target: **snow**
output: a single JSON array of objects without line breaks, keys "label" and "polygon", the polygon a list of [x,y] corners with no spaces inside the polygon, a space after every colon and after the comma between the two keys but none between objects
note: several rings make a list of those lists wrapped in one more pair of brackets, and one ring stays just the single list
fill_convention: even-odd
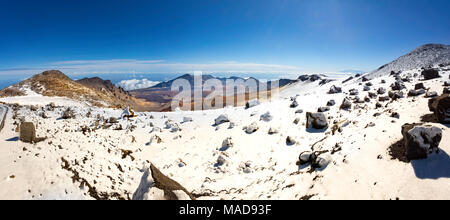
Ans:
[{"label": "snow", "polygon": [[[152,186],[152,180],[148,173],[148,167],[151,163],[158,167],[164,174],[178,182],[190,192],[206,195],[197,199],[298,199],[306,195],[313,195],[313,199],[450,199],[450,176],[448,172],[450,145],[450,130],[447,125],[431,123],[435,127],[442,129],[441,153],[427,160],[408,163],[392,160],[388,152],[388,146],[402,138],[401,126],[406,123],[419,122],[422,115],[430,114],[428,107],[428,99],[424,97],[406,97],[390,103],[384,101],[382,109],[375,109],[376,100],[372,99],[370,103],[354,104],[350,111],[340,110],[337,105],[325,113],[330,127],[323,132],[306,129],[306,112],[315,112],[331,99],[341,104],[350,89],[358,89],[361,98],[367,94],[356,78],[344,84],[340,79],[319,87],[319,82],[299,82],[291,85],[279,92],[279,97],[269,102],[263,102],[247,110],[242,107],[190,112],[138,112],[135,118],[123,119],[107,128],[103,128],[103,121],[96,119],[97,113],[105,118],[120,117],[122,110],[88,107],[52,97],[44,97],[29,93],[23,98],[17,97],[5,98],[9,103],[38,104],[54,102],[62,106],[71,105],[76,114],[76,119],[58,120],[65,106],[46,112],[49,118],[40,117],[41,109],[34,112],[25,107],[18,109],[17,115],[37,124],[37,135],[48,139],[34,145],[22,143],[17,140],[12,112],[8,113],[4,129],[0,134],[0,199],[94,199],[87,186],[80,187],[80,182],[72,182],[73,170],[77,171],[80,178],[95,187],[98,192],[108,194],[110,199],[116,199],[115,194],[126,199],[164,199],[163,191]],[[297,164],[300,154],[305,151],[314,152],[329,151],[320,155],[320,169],[310,172],[310,166]],[[396,80],[386,74],[371,81],[373,90],[390,85]],[[448,79],[449,72],[442,71],[443,78],[423,82],[434,91],[442,91],[443,79]],[[331,133],[334,121],[343,123],[342,132]],[[297,114],[297,108],[290,108],[291,97],[296,97],[298,107],[305,111]],[[343,93],[327,94],[332,85],[342,87]],[[412,83],[405,83],[408,90],[413,89],[419,78],[413,78]],[[270,111],[271,121],[261,121],[261,117]],[[297,141],[292,146],[285,142],[288,136]],[[341,151],[330,153],[337,143],[342,147]],[[416,73],[418,68],[402,72],[406,75]],[[82,133],[81,126],[87,126],[93,131]],[[389,117],[394,111],[401,115],[400,119]],[[174,193],[181,198],[188,198],[182,191]],[[123,157],[123,150],[129,150],[133,159],[129,156]],[[63,159],[68,161],[70,169],[65,169]],[[279,131],[269,135],[270,129]],[[292,122],[299,117],[298,125]],[[233,147],[223,148],[224,143]],[[192,121],[184,123],[188,116]],[[91,117],[86,117],[87,112],[91,112]],[[156,137],[162,141],[157,144]],[[123,129],[117,130],[120,125]]]},{"label": "snow", "polygon": [[24,96],[20,96],[8,97],[0,98],[0,102],[8,103],[12,104],[29,105],[35,105],[44,106],[49,104],[53,102],[55,105],[62,106],[75,106],[82,107],[89,106],[88,104],[79,102],[63,97],[52,97],[44,96],[35,92],[28,88],[24,88],[23,91],[26,95]]}]

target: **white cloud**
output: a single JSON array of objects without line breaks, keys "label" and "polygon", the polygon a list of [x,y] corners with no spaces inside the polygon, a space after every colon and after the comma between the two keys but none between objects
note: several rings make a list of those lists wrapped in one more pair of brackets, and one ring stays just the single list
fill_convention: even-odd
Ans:
[{"label": "white cloud", "polygon": [[160,82],[155,81],[151,81],[147,79],[140,79],[142,80],[136,79],[133,79],[129,80],[123,80],[116,84],[116,85],[121,87],[125,90],[127,91],[131,90],[147,88],[151,87],[159,83]]}]

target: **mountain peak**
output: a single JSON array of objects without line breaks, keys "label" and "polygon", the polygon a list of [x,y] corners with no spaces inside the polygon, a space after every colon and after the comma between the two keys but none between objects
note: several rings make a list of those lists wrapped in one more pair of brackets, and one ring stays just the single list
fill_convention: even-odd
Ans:
[{"label": "mountain peak", "polygon": [[58,78],[56,79],[70,80],[70,78],[60,71],[58,70],[47,70],[49,71],[45,71],[40,74],[34,76],[37,77],[42,76],[47,77]]}]

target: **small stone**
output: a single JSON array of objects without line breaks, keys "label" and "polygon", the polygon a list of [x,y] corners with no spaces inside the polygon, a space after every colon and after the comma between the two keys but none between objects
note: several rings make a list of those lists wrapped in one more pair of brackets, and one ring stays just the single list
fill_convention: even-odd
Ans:
[{"label": "small stone", "polygon": [[289,135],[286,139],[286,144],[290,146],[293,145],[297,144],[296,143],[296,140],[290,136]]},{"label": "small stone", "polygon": [[334,106],[335,104],[335,100],[331,99],[333,100],[329,100],[327,103],[327,106]]}]

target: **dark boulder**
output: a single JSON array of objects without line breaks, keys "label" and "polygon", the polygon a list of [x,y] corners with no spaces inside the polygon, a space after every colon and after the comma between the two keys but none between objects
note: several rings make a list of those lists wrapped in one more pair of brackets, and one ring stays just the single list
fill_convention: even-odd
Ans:
[{"label": "dark boulder", "polygon": [[424,89],[425,89],[424,84],[422,83],[417,83],[415,86],[415,90]]},{"label": "dark boulder", "polygon": [[377,94],[373,92],[369,92],[368,95],[369,97],[373,99],[373,98],[377,98],[378,95]]},{"label": "dark boulder", "polygon": [[427,158],[429,154],[438,149],[439,144],[442,138],[442,130],[439,128],[434,126],[417,124],[406,124],[402,126],[403,144],[406,152],[406,156],[408,160],[414,160],[423,159]]},{"label": "dark boulder", "polygon": [[450,94],[450,87],[447,87],[443,89],[443,94]]},{"label": "dark boulder", "polygon": [[329,92],[327,93],[331,94],[342,93],[342,88],[340,87],[338,87],[334,85],[332,87],[331,85]]},{"label": "dark boulder", "polygon": [[435,115],[438,121],[439,122],[443,124],[450,124],[450,95],[448,94],[444,94],[439,97],[435,98],[429,100],[429,107],[430,111],[434,112]]},{"label": "dark boulder", "polygon": [[403,92],[399,91],[389,91],[388,95],[392,100],[396,100],[404,97]]},{"label": "dark boulder", "polygon": [[347,98],[344,98],[344,99],[340,107],[340,109],[344,109],[346,110],[350,109],[352,105],[351,101]]},{"label": "dark boulder", "polygon": [[355,77],[350,77],[348,78],[341,83],[344,83],[348,82],[354,78]]},{"label": "dark boulder", "polygon": [[307,112],[306,115],[307,122],[306,124],[306,128],[323,129],[328,127],[327,119],[323,113],[315,113]]},{"label": "dark boulder", "polygon": [[433,79],[438,78],[440,77],[439,72],[437,69],[428,69],[423,71],[421,72],[423,73],[421,73],[425,80],[429,80]]},{"label": "dark boulder", "polygon": [[20,125],[20,138],[19,136],[20,141],[27,143],[34,143],[34,142],[36,138],[36,132],[34,124],[31,122],[22,122]]},{"label": "dark boulder", "polygon": [[398,90],[396,91],[406,89],[406,87],[402,81],[398,80],[391,85],[392,90]]},{"label": "dark boulder", "polygon": [[382,87],[380,87],[377,91],[377,93],[381,95],[386,93],[386,89]]},{"label": "dark boulder", "polygon": [[350,90],[349,91],[350,95],[358,95],[359,93],[360,92],[356,89],[352,89]]},{"label": "dark boulder", "polygon": [[379,101],[383,102],[388,101],[390,100],[389,96],[380,96],[379,99]]}]

